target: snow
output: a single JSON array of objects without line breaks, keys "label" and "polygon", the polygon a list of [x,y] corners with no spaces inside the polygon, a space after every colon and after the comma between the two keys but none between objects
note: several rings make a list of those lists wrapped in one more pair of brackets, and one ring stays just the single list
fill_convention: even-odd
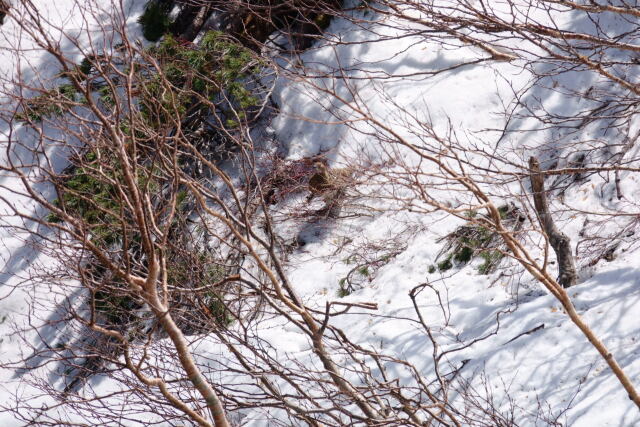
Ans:
[{"label": "snow", "polygon": [[[34,279],[31,275],[34,271],[45,271],[57,263],[37,249],[39,242],[24,231],[37,227],[14,216],[8,206],[14,206],[19,213],[31,214],[36,208],[25,196],[23,187],[15,177],[3,174],[0,178],[0,224],[1,266],[0,311],[0,360],[4,367],[0,372],[0,401],[3,408],[16,408],[22,399],[30,398],[38,405],[51,404],[52,399],[24,382],[24,363],[17,362],[50,345],[70,339],[68,331],[50,326],[63,312],[59,307],[77,295]],[[6,18],[0,30],[0,108],[8,112],[13,106],[6,95],[14,92],[12,80],[22,78],[38,90],[56,79],[60,66],[12,19]],[[38,9],[53,39],[58,41],[64,52],[81,60],[83,56],[81,49],[89,44],[107,45],[114,40],[105,40],[101,36],[110,34],[107,20],[96,22],[95,16],[108,16],[112,4],[108,2],[89,2],[96,15],[79,13],[88,2],[73,0],[48,1],[39,0],[33,2]],[[122,2],[133,37],[140,33],[136,20],[141,12],[144,1],[128,1]],[[20,129],[13,129],[13,138],[23,143],[27,147],[38,142],[37,136]],[[16,420],[10,412],[3,410],[0,414],[0,426],[22,426],[22,421]],[[55,364],[44,365],[45,374],[52,386],[60,383],[60,372],[50,368]],[[3,148],[1,158],[4,165],[7,153],[4,148],[9,132],[8,124],[2,122],[0,128]],[[52,158],[60,169],[67,165],[64,156],[54,150],[49,150]],[[48,362],[40,357],[28,359],[32,366]],[[24,149],[20,160],[27,163],[30,155]],[[37,325],[38,334],[28,330],[29,325]],[[50,138],[61,137],[49,129]],[[14,0],[13,7],[18,9],[23,6]],[[15,227],[25,227],[16,231]],[[65,410],[58,409],[63,415]]]},{"label": "snow", "polygon": [[[441,247],[435,242],[457,225],[446,219],[432,228],[423,223],[419,234],[405,233],[406,249],[377,272],[370,282],[344,300],[377,302],[378,313],[344,317],[336,323],[359,339],[409,361],[426,372],[433,370],[430,359],[431,345],[414,324],[383,316],[415,317],[408,292],[417,284],[428,281],[447,291],[450,320],[445,322],[431,294],[421,305],[429,324],[442,326],[442,340],[456,346],[455,337],[465,341],[491,334],[496,328],[496,316],[501,312],[499,332],[457,354],[449,361],[454,367],[469,359],[462,374],[473,381],[488,377],[496,401],[505,404],[510,397],[522,409],[516,419],[523,425],[537,422],[529,417],[540,404],[557,413],[570,406],[558,421],[575,426],[612,425],[632,425],[640,421],[640,415],[596,352],[572,324],[552,296],[540,291],[525,275],[520,293],[494,277],[480,276],[472,264],[446,277],[427,273]],[[407,75],[446,68],[472,61],[485,53],[463,46],[445,49],[433,43],[405,39],[378,41],[371,50],[358,44],[358,51],[351,54],[349,46],[322,46],[303,56],[304,63],[322,70],[341,67],[358,69],[352,76],[378,77],[377,81],[356,82],[352,85],[371,115],[388,122],[398,118],[404,108],[422,118],[427,117],[441,133],[451,127],[460,135],[492,141],[505,125],[503,115],[513,94],[527,85],[531,76],[522,70],[521,63],[487,62],[464,66],[437,75],[393,79],[378,78],[390,72]],[[581,272],[585,280],[569,292],[582,317],[607,344],[636,384],[640,377],[637,322],[639,273],[634,252],[627,252],[611,263],[600,262],[594,270],[585,266]],[[299,120],[299,114],[317,121],[330,120],[324,109],[308,104],[309,99],[323,98],[310,87],[299,83],[288,83],[275,95],[283,112],[274,124],[279,141],[288,141],[292,159],[325,150],[327,135],[337,135],[331,158],[342,159],[373,142],[364,135],[333,125],[308,124]],[[363,225],[336,227],[327,237],[303,249],[307,252],[292,260],[291,278],[302,294],[329,294],[349,268],[340,264],[340,256],[332,256],[330,241],[341,236],[363,236],[371,240],[395,227],[391,215],[379,215]],[[584,211],[602,205],[596,177],[566,192],[564,204]],[[509,137],[501,144],[524,158],[546,138],[543,130],[525,136]],[[354,31],[348,22],[334,22],[327,32],[340,35],[340,40],[361,41],[377,37],[361,29]],[[547,91],[544,108],[569,116],[577,107],[560,94]],[[560,216],[563,230],[576,241],[585,216],[575,215],[569,219]],[[561,84],[574,88],[588,87],[591,74],[568,73]],[[536,121],[514,124],[518,129],[539,128]],[[635,181],[626,180],[625,194],[636,191]],[[351,84],[342,82],[316,82],[320,87]],[[541,325],[545,327],[530,334],[518,336]],[[324,254],[325,269],[316,255]],[[337,93],[346,93],[344,87],[338,86]],[[410,220],[418,224],[423,220],[415,217]],[[404,125],[402,116],[394,124]]]},{"label": "snow", "polygon": [[[508,280],[498,275],[479,275],[477,262],[442,273],[429,271],[443,245],[439,240],[464,222],[438,213],[423,214],[391,209],[364,217],[340,220],[320,232],[312,226],[305,228],[294,222],[281,225],[281,233],[293,236],[298,233],[309,242],[291,255],[288,264],[289,278],[305,301],[323,308],[325,301],[376,302],[377,311],[362,311],[336,318],[335,325],[350,332],[352,339],[411,362],[426,375],[433,371],[432,345],[418,324],[409,292],[421,283],[429,283],[447,301],[443,312],[433,291],[427,288],[416,299],[427,324],[433,328],[443,349],[452,349],[481,337],[487,337],[445,359],[449,370],[463,366],[459,374],[481,389],[485,380],[497,405],[507,411],[510,398],[517,405],[516,416],[519,425],[547,425],[533,416],[540,406],[560,416],[559,421],[570,426],[628,426],[640,423],[640,414],[600,357],[562,311],[561,306],[526,274]],[[440,134],[454,130],[462,144],[480,144],[498,140],[505,125],[504,111],[509,109],[514,95],[529,84],[531,76],[521,62],[475,61],[487,54],[471,47],[451,42],[446,46],[415,38],[392,38],[397,30],[374,23],[357,27],[345,20],[334,20],[327,32],[343,43],[320,42],[299,59],[319,75],[340,67],[350,70],[346,81],[318,77],[315,88],[304,82],[289,79],[285,72],[273,97],[281,112],[271,123],[276,140],[285,145],[289,160],[325,152],[335,168],[349,162],[354,153],[367,153],[374,164],[385,160],[378,141],[363,132],[367,127],[357,122],[347,125],[336,122],[357,117],[356,108],[366,107],[368,113],[412,141],[420,140],[413,117],[407,117],[404,110],[431,122]],[[582,281],[569,292],[580,314],[609,347],[634,382],[640,386],[640,337],[636,316],[640,309],[640,268],[637,249],[630,240],[629,249],[615,260],[581,268]],[[1,361],[16,360],[24,351],[11,335],[13,324],[23,325],[28,308],[28,294],[19,290],[11,291],[33,263],[48,263],[4,228],[0,234],[3,247],[3,293],[9,295],[0,302]],[[613,190],[601,177],[593,176],[564,193],[564,203],[574,209],[633,211],[640,187],[636,177],[627,176],[622,188],[627,200],[608,203],[602,195]],[[499,154],[524,165],[533,148],[552,140],[563,157],[569,155],[563,144],[578,137],[574,134],[560,135],[538,129],[536,121],[526,117],[511,126],[537,131],[510,135],[500,142]],[[354,266],[348,262],[350,254],[373,243],[398,249],[399,253],[358,282],[361,288],[341,299],[337,294],[340,282]],[[279,356],[304,362],[312,360],[306,337],[279,318],[262,324],[261,337],[280,351]],[[67,28],[76,24],[78,5],[72,0],[41,2],[44,11]],[[531,99],[542,99],[546,110],[568,115],[579,108],[560,94],[543,90],[544,81]],[[11,405],[14,394],[29,393],[13,370],[0,370],[3,404]],[[558,216],[564,230],[576,242],[587,214],[574,213]],[[590,74],[571,73],[561,78],[560,87],[583,88],[596,84]],[[9,20],[3,27],[1,45],[28,44]],[[220,357],[224,351],[205,340],[196,351],[203,361]],[[42,52],[29,52],[23,60],[52,77],[54,71],[41,60]],[[595,127],[580,130],[580,140],[603,137]],[[346,101],[340,104],[317,89],[334,88]],[[516,183],[495,189],[495,194],[521,194]],[[4,56],[0,64],[6,76],[13,68],[15,58]],[[248,425],[265,425],[259,413],[246,414]],[[7,413],[0,415],[0,425],[19,425]],[[128,21],[133,24],[141,2],[133,4]],[[372,207],[389,208],[388,203],[364,198]],[[407,382],[407,375],[391,365],[391,374]],[[442,200],[457,201],[457,195],[442,190]],[[370,192],[384,194],[389,189],[371,184]],[[3,190],[15,188],[16,183],[2,181]],[[287,200],[293,210],[303,200]],[[411,153],[399,150],[408,162],[412,162]],[[108,380],[95,386],[109,391]],[[401,74],[407,77],[386,79],[387,74]],[[620,224],[604,224],[614,232]],[[433,75],[424,73],[443,69],[450,70]],[[97,23],[81,23],[92,28]]]}]

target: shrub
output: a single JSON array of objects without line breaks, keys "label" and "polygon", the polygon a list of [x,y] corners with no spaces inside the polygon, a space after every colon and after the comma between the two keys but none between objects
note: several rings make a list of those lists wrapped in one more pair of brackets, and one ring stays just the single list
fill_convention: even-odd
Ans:
[{"label": "shrub", "polygon": [[481,274],[488,274],[493,271],[500,262],[504,256],[502,252],[498,250],[487,250],[479,253],[479,256],[484,260],[482,264],[478,267],[478,272]]},{"label": "shrub", "polygon": [[446,271],[454,267],[451,261],[451,257],[449,257],[444,260],[438,263],[437,266],[439,271]]},{"label": "shrub", "polygon": [[64,112],[63,108],[64,104],[79,102],[81,98],[72,84],[64,84],[53,89],[46,91],[41,95],[29,99],[25,99],[22,112],[16,114],[16,120],[23,122],[41,122],[45,117],[60,116]]},{"label": "shrub", "polygon": [[137,19],[142,28],[143,36],[148,40],[154,42],[159,40],[169,29],[172,23],[169,16],[170,12],[170,4],[154,0],[153,0],[146,5],[144,13]]},{"label": "shrub", "polygon": [[91,73],[93,66],[89,58],[90,57],[84,57],[81,62],[77,69],[85,76],[87,76]]},{"label": "shrub", "polygon": [[345,297],[351,294],[354,291],[348,286],[347,282],[347,278],[341,278],[339,282],[339,286],[337,292],[337,296],[341,298]]},{"label": "shrub", "polygon": [[[483,262],[478,268],[479,274],[489,274],[495,270],[504,256],[504,244],[498,234],[479,224],[475,219],[478,215],[477,211],[471,210],[464,215],[470,220],[466,224],[459,227],[444,238],[448,242],[438,257],[445,256],[444,260],[440,261],[437,265],[439,271],[446,271],[456,265],[461,266],[466,264],[476,257],[482,258]],[[518,230],[525,218],[521,215],[516,207],[510,204],[501,206],[498,208],[501,219],[505,225],[514,230]],[[485,216],[484,220],[490,220]]]},{"label": "shrub", "polygon": [[222,297],[218,292],[210,291],[205,296],[206,311],[210,318],[217,326],[222,327],[230,325],[234,320]]},{"label": "shrub", "polygon": [[461,249],[454,254],[453,258],[456,262],[457,263],[464,264],[470,261],[474,253],[474,249],[472,247],[468,246],[463,246]]},{"label": "shrub", "polygon": [[161,78],[152,71],[148,72],[148,76],[143,76],[141,88],[141,110],[150,122],[152,118],[157,118],[159,122],[166,122],[163,116],[167,114],[173,117],[197,106],[204,109],[211,108],[209,102],[214,103],[218,109],[208,113],[222,116],[222,122],[234,128],[238,125],[238,119],[242,120],[247,117],[246,110],[259,105],[259,99],[248,86],[253,74],[259,71],[259,65],[250,50],[227,38],[221,32],[209,31],[204,35],[200,46],[180,42],[169,33],[157,46],[150,47],[147,52],[156,59],[171,87],[162,84]]},{"label": "shrub", "polygon": [[112,94],[111,89],[109,86],[102,86],[98,91],[100,101],[106,106],[111,107],[115,105],[115,100]]},{"label": "shrub", "polygon": [[49,95],[45,94],[31,99],[25,100],[22,112],[16,114],[16,119],[21,122],[41,122],[45,117],[58,116],[62,114],[62,108],[58,105],[52,102]]},{"label": "shrub", "polygon": [[[115,189],[104,178],[95,176],[88,168],[97,161],[94,153],[85,154],[86,167],[73,168],[70,176],[64,177],[64,182],[59,185],[61,197],[53,202],[55,206],[66,211],[71,215],[80,218],[89,225],[93,241],[103,245],[111,245],[121,239],[121,231],[116,217],[108,212],[120,212],[120,204]],[[61,218],[52,213],[46,218],[50,222],[60,222]]]}]

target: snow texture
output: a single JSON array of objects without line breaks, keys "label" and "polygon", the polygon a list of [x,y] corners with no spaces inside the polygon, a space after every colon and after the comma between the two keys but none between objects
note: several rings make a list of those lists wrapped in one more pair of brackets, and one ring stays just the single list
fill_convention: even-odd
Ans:
[{"label": "snow texture", "polygon": [[[444,243],[440,240],[464,221],[439,214],[427,215],[391,210],[364,217],[341,219],[331,226],[299,228],[295,223],[281,225],[280,232],[304,240],[306,244],[291,255],[288,270],[291,283],[307,302],[323,306],[325,300],[336,300],[340,282],[354,268],[348,258],[361,245],[376,242],[395,250],[386,263],[360,276],[355,291],[342,298],[346,301],[378,303],[379,310],[339,317],[335,326],[348,328],[354,340],[408,360],[424,373],[432,371],[431,344],[413,320],[415,313],[408,293],[420,283],[430,282],[448,302],[444,314],[433,292],[426,291],[417,298],[426,322],[434,327],[443,348],[455,348],[460,342],[489,336],[447,359],[451,367],[463,367],[459,374],[480,388],[485,378],[495,403],[506,410],[511,400],[517,403],[519,425],[533,425],[536,421],[527,417],[541,406],[560,416],[559,421],[570,426],[628,426],[640,424],[640,415],[603,361],[561,310],[558,303],[526,275],[507,281],[498,274],[479,275],[478,261],[444,272],[432,271]],[[318,72],[344,67],[351,80],[343,81],[317,78],[316,85],[330,85],[352,105],[366,105],[371,114],[386,123],[397,123],[398,132],[413,139],[400,112],[404,109],[430,121],[440,133],[453,129],[464,144],[496,140],[506,124],[502,113],[511,104],[513,93],[528,85],[531,77],[520,62],[473,62],[487,54],[462,44],[445,46],[413,37],[393,38],[397,30],[375,24],[357,26],[336,18],[326,32],[342,44],[321,41],[302,56],[301,61]],[[581,315],[610,348],[636,385],[640,384],[640,335],[636,316],[640,309],[640,272],[637,249],[632,246],[611,262],[581,267],[581,282],[569,291]],[[324,152],[335,168],[355,156],[366,154],[372,163],[383,160],[373,138],[345,125],[328,123],[355,116],[353,111],[304,83],[291,81],[281,76],[274,99],[281,111],[271,124],[276,139],[285,147],[287,159],[298,159]],[[28,242],[4,229],[0,230],[3,263],[0,308],[0,358],[4,363],[29,353],[12,336],[13,328],[25,326],[30,294],[44,291],[27,281],[30,267],[48,262],[29,248]],[[0,71],[6,75],[19,70],[53,76],[56,71],[39,51],[28,51],[29,40],[10,20],[2,26],[0,46],[22,46],[26,52],[21,59],[2,52]],[[265,323],[262,337],[288,357],[306,360],[309,352],[307,338],[275,320]],[[594,175],[565,193],[563,202],[575,208],[620,209],[602,197],[606,183]],[[534,146],[544,158],[543,142],[550,139],[543,130],[507,136],[501,143],[503,153],[522,163]],[[68,30],[85,26],[97,28],[99,23],[82,21],[74,0],[39,1],[45,14]],[[19,396],[34,393],[20,382],[21,370],[0,370],[1,399],[10,407]],[[546,97],[543,88],[529,97],[544,100],[546,109],[569,115],[576,106],[556,92]],[[585,216],[559,217],[563,229],[576,242]],[[640,189],[637,177],[627,176],[623,185],[629,200],[637,199]],[[587,87],[592,75],[565,75],[561,84]],[[222,355],[222,349],[203,343],[197,349],[202,360]],[[133,25],[143,2],[137,1],[126,7]],[[245,414],[247,425],[264,425],[260,414]],[[512,127],[536,129],[535,120],[523,119]],[[6,413],[0,415],[0,425],[19,425]],[[48,339],[46,327],[42,337],[32,336],[35,348]],[[10,178],[2,177],[2,188],[17,188]],[[111,388],[109,382],[94,380],[100,391]],[[53,317],[60,298],[53,298],[49,308]],[[445,68],[451,70],[434,75],[420,74]],[[13,199],[25,209],[32,209],[26,201]],[[14,291],[14,286],[25,279],[24,286]],[[390,372],[402,380],[404,372]],[[385,79],[392,74],[406,77]]]}]

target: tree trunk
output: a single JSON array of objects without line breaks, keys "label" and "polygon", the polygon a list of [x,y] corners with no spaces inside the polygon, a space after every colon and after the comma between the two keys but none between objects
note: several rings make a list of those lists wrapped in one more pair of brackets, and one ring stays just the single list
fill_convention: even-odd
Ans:
[{"label": "tree trunk", "polygon": [[577,281],[577,274],[571,248],[571,243],[569,237],[558,230],[549,211],[548,203],[544,186],[544,176],[541,172],[538,160],[533,156],[529,160],[531,186],[536,210],[543,229],[548,238],[550,244],[556,254],[559,270],[558,282],[565,288],[575,285]]},{"label": "tree trunk", "polygon": [[175,21],[184,23],[177,26],[186,24],[186,26],[180,29],[180,37],[189,41],[193,41],[198,35],[212,11],[211,7],[207,5],[203,5],[196,8],[192,6],[185,6],[185,13],[186,17],[179,16],[179,18]]}]

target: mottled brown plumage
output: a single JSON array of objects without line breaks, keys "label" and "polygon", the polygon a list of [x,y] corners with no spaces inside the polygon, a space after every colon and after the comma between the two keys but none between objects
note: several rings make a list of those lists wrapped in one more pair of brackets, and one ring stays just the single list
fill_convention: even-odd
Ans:
[{"label": "mottled brown plumage", "polygon": [[329,190],[333,187],[331,183],[331,176],[328,169],[325,164],[321,162],[317,162],[313,164],[317,171],[310,177],[308,184],[308,188],[311,193],[311,198],[317,195],[320,195]]},{"label": "mottled brown plumage", "polygon": [[313,164],[317,171],[310,177],[308,184],[308,188],[311,194],[307,198],[308,203],[316,196],[321,196],[326,206],[322,209],[329,216],[338,216],[345,193],[345,189],[351,181],[352,170],[347,168],[341,169],[331,169],[321,162],[317,162]]}]

